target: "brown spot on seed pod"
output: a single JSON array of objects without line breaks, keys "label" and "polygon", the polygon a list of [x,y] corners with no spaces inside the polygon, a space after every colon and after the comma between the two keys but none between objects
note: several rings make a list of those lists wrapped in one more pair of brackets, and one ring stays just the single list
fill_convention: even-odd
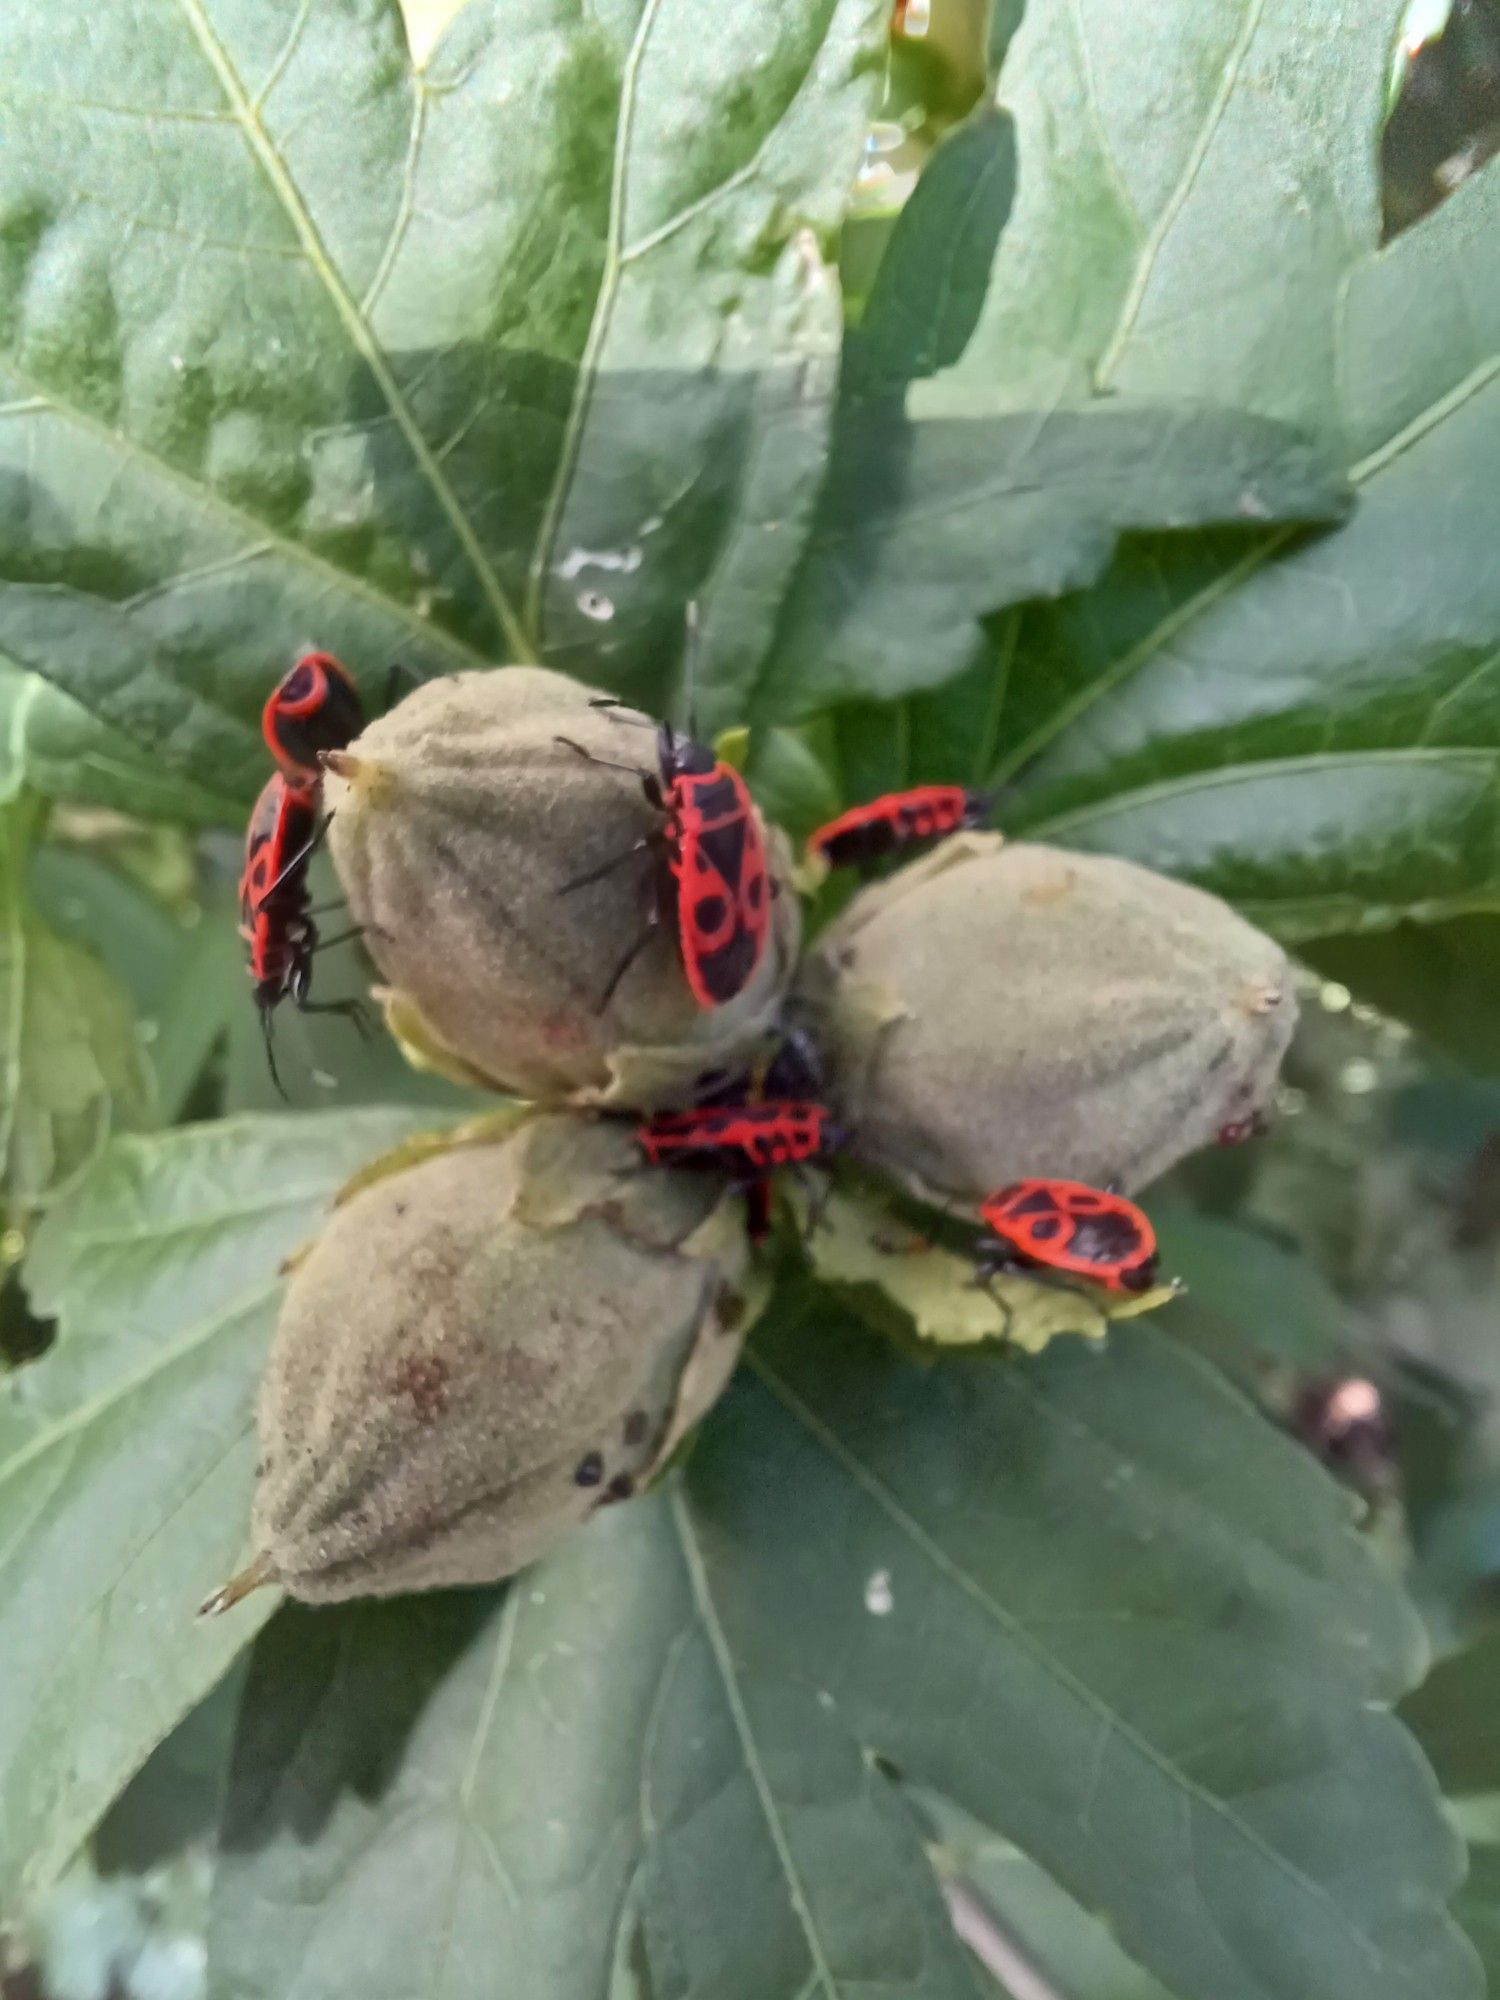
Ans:
[{"label": "brown spot on seed pod", "polygon": [[629,1499],[635,1491],[635,1481],[629,1473],[621,1473],[611,1480],[601,1501],[601,1505],[615,1503]]},{"label": "brown spot on seed pod", "polygon": [[422,1421],[430,1422],[448,1410],[449,1365],[441,1356],[408,1356],[401,1361],[391,1377],[391,1388],[394,1395],[410,1397],[415,1415]]},{"label": "brown spot on seed pod", "polygon": [[1262,1016],[1271,1014],[1280,1006],[1284,997],[1283,989],[1275,985],[1253,983],[1243,988],[1239,997],[1239,1005],[1246,1014],[1253,1016]]},{"label": "brown spot on seed pod", "polygon": [[542,1019],[538,1024],[544,1045],[550,1049],[570,1051],[586,1047],[588,1040],[587,1030],[574,1018],[553,1014]]},{"label": "brown spot on seed pod", "polygon": [[743,1322],[747,1303],[741,1295],[726,1290],[720,1293],[715,1303],[714,1311],[721,1333],[732,1334]]},{"label": "brown spot on seed pod", "polygon": [[623,1431],[624,1442],[627,1447],[637,1446],[644,1441],[649,1427],[649,1420],[645,1411],[638,1410],[630,1412],[625,1421]]},{"label": "brown spot on seed pod", "polygon": [[1064,900],[1074,891],[1077,881],[1076,869],[1064,868],[1054,875],[1036,882],[1021,892],[1020,901],[1035,906],[1043,906]]}]

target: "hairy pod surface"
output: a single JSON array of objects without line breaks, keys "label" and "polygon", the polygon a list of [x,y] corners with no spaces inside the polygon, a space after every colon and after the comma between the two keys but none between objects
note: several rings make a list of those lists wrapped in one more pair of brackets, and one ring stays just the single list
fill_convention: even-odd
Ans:
[{"label": "hairy pod surface", "polygon": [[1188,1154],[1266,1113],[1296,1018],[1291,969],[1280,947],[1211,895],[1122,860],[964,833],[855,898],[806,961],[797,996],[827,1060],[831,1092],[857,1156],[923,1198],[967,1213],[994,1190],[1021,1178],[1044,1175],[1139,1190]]},{"label": "hairy pod surface", "polygon": [[498,1143],[465,1145],[357,1187],[291,1275],[258,1408],[262,1458],[252,1524],[257,1556],[245,1576],[315,1602],[497,1581],[540,1556],[601,1505],[626,1498],[651,1476],[726,1385],[759,1302],[749,1265],[743,1205],[711,1177],[626,1173],[639,1159],[626,1127],[541,1115]]},{"label": "hairy pod surface", "polygon": [[[663,866],[659,846],[632,853],[638,843],[659,841],[664,817],[645,797],[641,778],[658,770],[655,731],[644,716],[589,706],[593,690],[545,669],[515,666],[436,679],[413,692],[333,760],[326,788],[333,859],[368,948],[384,976],[403,1040],[431,1065],[542,1101],[668,1100],[697,1072],[731,1060],[765,1031],[777,1011],[796,957],[801,922],[794,894],[777,894],[766,950],[746,989],[722,1007],[700,1008],[687,987],[670,910],[607,1000],[609,984],[655,908]],[[784,841],[767,839],[772,880],[785,890],[791,869]],[[594,762],[557,739],[563,737],[625,770]],[[621,864],[593,881],[571,886],[617,858]]]}]

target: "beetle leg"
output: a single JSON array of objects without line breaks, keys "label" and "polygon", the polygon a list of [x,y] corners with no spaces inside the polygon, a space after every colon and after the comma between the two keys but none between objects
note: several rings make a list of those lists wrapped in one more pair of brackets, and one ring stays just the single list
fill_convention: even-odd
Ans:
[{"label": "beetle leg", "polygon": [[557,893],[565,895],[601,880],[638,854],[656,849],[664,844],[663,835],[657,834],[645,838],[628,847],[598,867],[573,878],[563,885]]},{"label": "beetle leg", "polygon": [[555,735],[554,742],[568,748],[587,761],[603,767],[622,771],[645,780],[651,775],[640,766],[602,757],[570,738],[562,735]]},{"label": "beetle leg", "polygon": [[1067,1275],[1035,1262],[1016,1250],[991,1253],[985,1257],[983,1267],[986,1273],[986,1285],[996,1275],[1013,1274],[1042,1287],[1071,1295],[1093,1308],[1098,1314],[1104,1329],[1108,1328],[1109,1316],[1097,1299],[1086,1289]]},{"label": "beetle leg", "polygon": [[370,1031],[367,1010],[358,1000],[350,999],[340,1001],[316,1003],[306,1000],[298,999],[296,1003],[300,1012],[310,1015],[339,1015],[347,1018],[362,1040],[369,1041]]},{"label": "beetle leg", "polygon": [[280,871],[254,903],[255,910],[262,909],[268,900],[293,872],[308,862],[326,836],[333,815],[331,811],[324,816],[315,832],[291,858],[285,862]]},{"label": "beetle leg", "polygon": [[268,1070],[277,1093],[286,1102],[291,1102],[280,1078],[275,1059],[273,1035],[273,1016],[271,1007],[258,1002],[258,1010]]},{"label": "beetle leg", "polygon": [[640,932],[620,960],[596,1005],[596,1012],[601,1013],[607,1008],[630,967],[645,949],[657,931],[659,920],[657,910],[653,908]]},{"label": "beetle leg", "polygon": [[342,932],[335,934],[331,937],[320,937],[318,941],[309,951],[307,955],[311,957],[363,935],[363,926],[355,925]]},{"label": "beetle leg", "polygon": [[426,683],[424,677],[408,664],[400,661],[392,661],[387,672],[383,693],[383,708],[388,710],[395,705],[397,688],[404,682],[409,692]]},{"label": "beetle leg", "polygon": [[1011,1340],[1015,1309],[995,1290],[995,1277],[1018,1268],[1001,1248],[981,1252],[977,1258],[974,1275],[967,1288],[983,1290],[1002,1316],[1002,1340],[1009,1344]]}]

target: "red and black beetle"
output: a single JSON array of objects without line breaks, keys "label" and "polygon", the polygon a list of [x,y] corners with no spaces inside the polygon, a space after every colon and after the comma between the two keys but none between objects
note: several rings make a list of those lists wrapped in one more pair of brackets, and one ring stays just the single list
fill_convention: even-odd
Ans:
[{"label": "red and black beetle", "polygon": [[852,808],[816,829],[808,838],[808,852],[821,856],[831,868],[851,865],[866,866],[912,844],[982,825],[988,820],[994,804],[993,797],[955,785],[927,785],[885,795]]},{"label": "red and black beetle", "polygon": [[272,1079],[284,1096],[274,1057],[271,1020],[276,1007],[288,998],[302,1012],[344,1014],[362,1026],[362,1009],[352,1000],[315,1005],[310,998],[312,963],[320,938],[309,905],[307,874],[319,832],[317,788],[290,785],[279,771],[264,786],[249,822],[243,870],[239,885],[240,933],[248,945],[249,967]]},{"label": "red and black beetle", "polygon": [[365,717],[362,699],[350,672],[330,653],[313,651],[303,654],[272,691],[262,712],[262,733],[276,765],[292,787],[317,787],[322,780],[318,752],[344,748],[363,730]]},{"label": "red and black beetle", "polygon": [[[772,891],[762,825],[744,778],[706,747],[663,722],[657,729],[658,772],[605,760],[566,736],[556,739],[590,761],[639,773],[647,800],[665,816],[661,830],[564,886],[566,894],[599,880],[639,852],[659,851],[662,860],[657,902],[641,932],[614,971],[598,1003],[601,1012],[662,919],[674,926],[687,985],[701,1008],[723,1005],[744,990],[758,968],[770,935]],[[621,708],[613,700],[598,700],[596,708]]]},{"label": "red and black beetle", "polygon": [[750,1234],[752,1242],[760,1242],[769,1230],[769,1179],[776,1170],[824,1162],[846,1145],[847,1136],[820,1102],[799,1099],[769,1099],[737,1105],[701,1105],[687,1110],[655,1113],[636,1126],[636,1138],[649,1166],[710,1168],[733,1175],[745,1185],[750,1199]]},{"label": "red and black beetle", "polygon": [[650,1166],[690,1165],[763,1174],[783,1166],[821,1162],[843,1147],[846,1138],[825,1107],[813,1101],[770,1099],[739,1106],[706,1106],[653,1114],[637,1127],[637,1138]]},{"label": "red and black beetle", "polygon": [[1036,1271],[1082,1278],[1116,1293],[1145,1292],[1156,1282],[1158,1255],[1155,1233],[1145,1213],[1122,1195],[1069,1180],[1037,1178],[1015,1182],[987,1198],[979,1211],[986,1230],[975,1248],[981,1278],[988,1278],[1003,1271]]}]

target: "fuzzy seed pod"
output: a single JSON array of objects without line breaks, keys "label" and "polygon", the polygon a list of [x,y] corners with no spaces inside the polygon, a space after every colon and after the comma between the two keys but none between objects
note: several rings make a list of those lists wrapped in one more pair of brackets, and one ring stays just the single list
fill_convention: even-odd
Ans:
[{"label": "fuzzy seed pod", "polygon": [[253,1512],[254,1562],[204,1608],[217,1611],[263,1581],[279,1583],[294,1597],[319,1602],[499,1580],[543,1554],[600,1505],[626,1498],[652,1475],[725,1386],[759,1302],[749,1267],[743,1204],[710,1177],[636,1172],[640,1157],[626,1126],[548,1116],[531,1118],[499,1143],[463,1146],[359,1185],[291,1275],[259,1402],[262,1461]]},{"label": "fuzzy seed pod", "polygon": [[831,1093],[858,1156],[926,1200],[968,1213],[991,1191],[1034,1174],[1138,1190],[1196,1149],[1254,1128],[1270,1103],[1296,1014],[1290,967],[1280,948],[1212,896],[1119,859],[964,834],[856,897],[807,961],[798,996],[827,1060]]},{"label": "fuzzy seed pod", "polygon": [[[727,1062],[765,1031],[781,1001],[800,941],[797,898],[786,891],[791,860],[779,835],[767,841],[773,885],[772,933],[747,987],[725,1005],[701,1008],[688,988],[670,910],[610,995],[610,984],[655,908],[664,861],[659,851],[630,851],[661,834],[664,816],[644,796],[641,776],[658,771],[655,731],[633,712],[590,707],[591,690],[557,673],[519,666],[461,674],[427,683],[329,760],[330,847],[353,914],[391,990],[386,997],[403,1039],[430,1065],[539,1100],[661,1102],[701,1071]],[[627,769],[591,761],[559,738]]]}]

